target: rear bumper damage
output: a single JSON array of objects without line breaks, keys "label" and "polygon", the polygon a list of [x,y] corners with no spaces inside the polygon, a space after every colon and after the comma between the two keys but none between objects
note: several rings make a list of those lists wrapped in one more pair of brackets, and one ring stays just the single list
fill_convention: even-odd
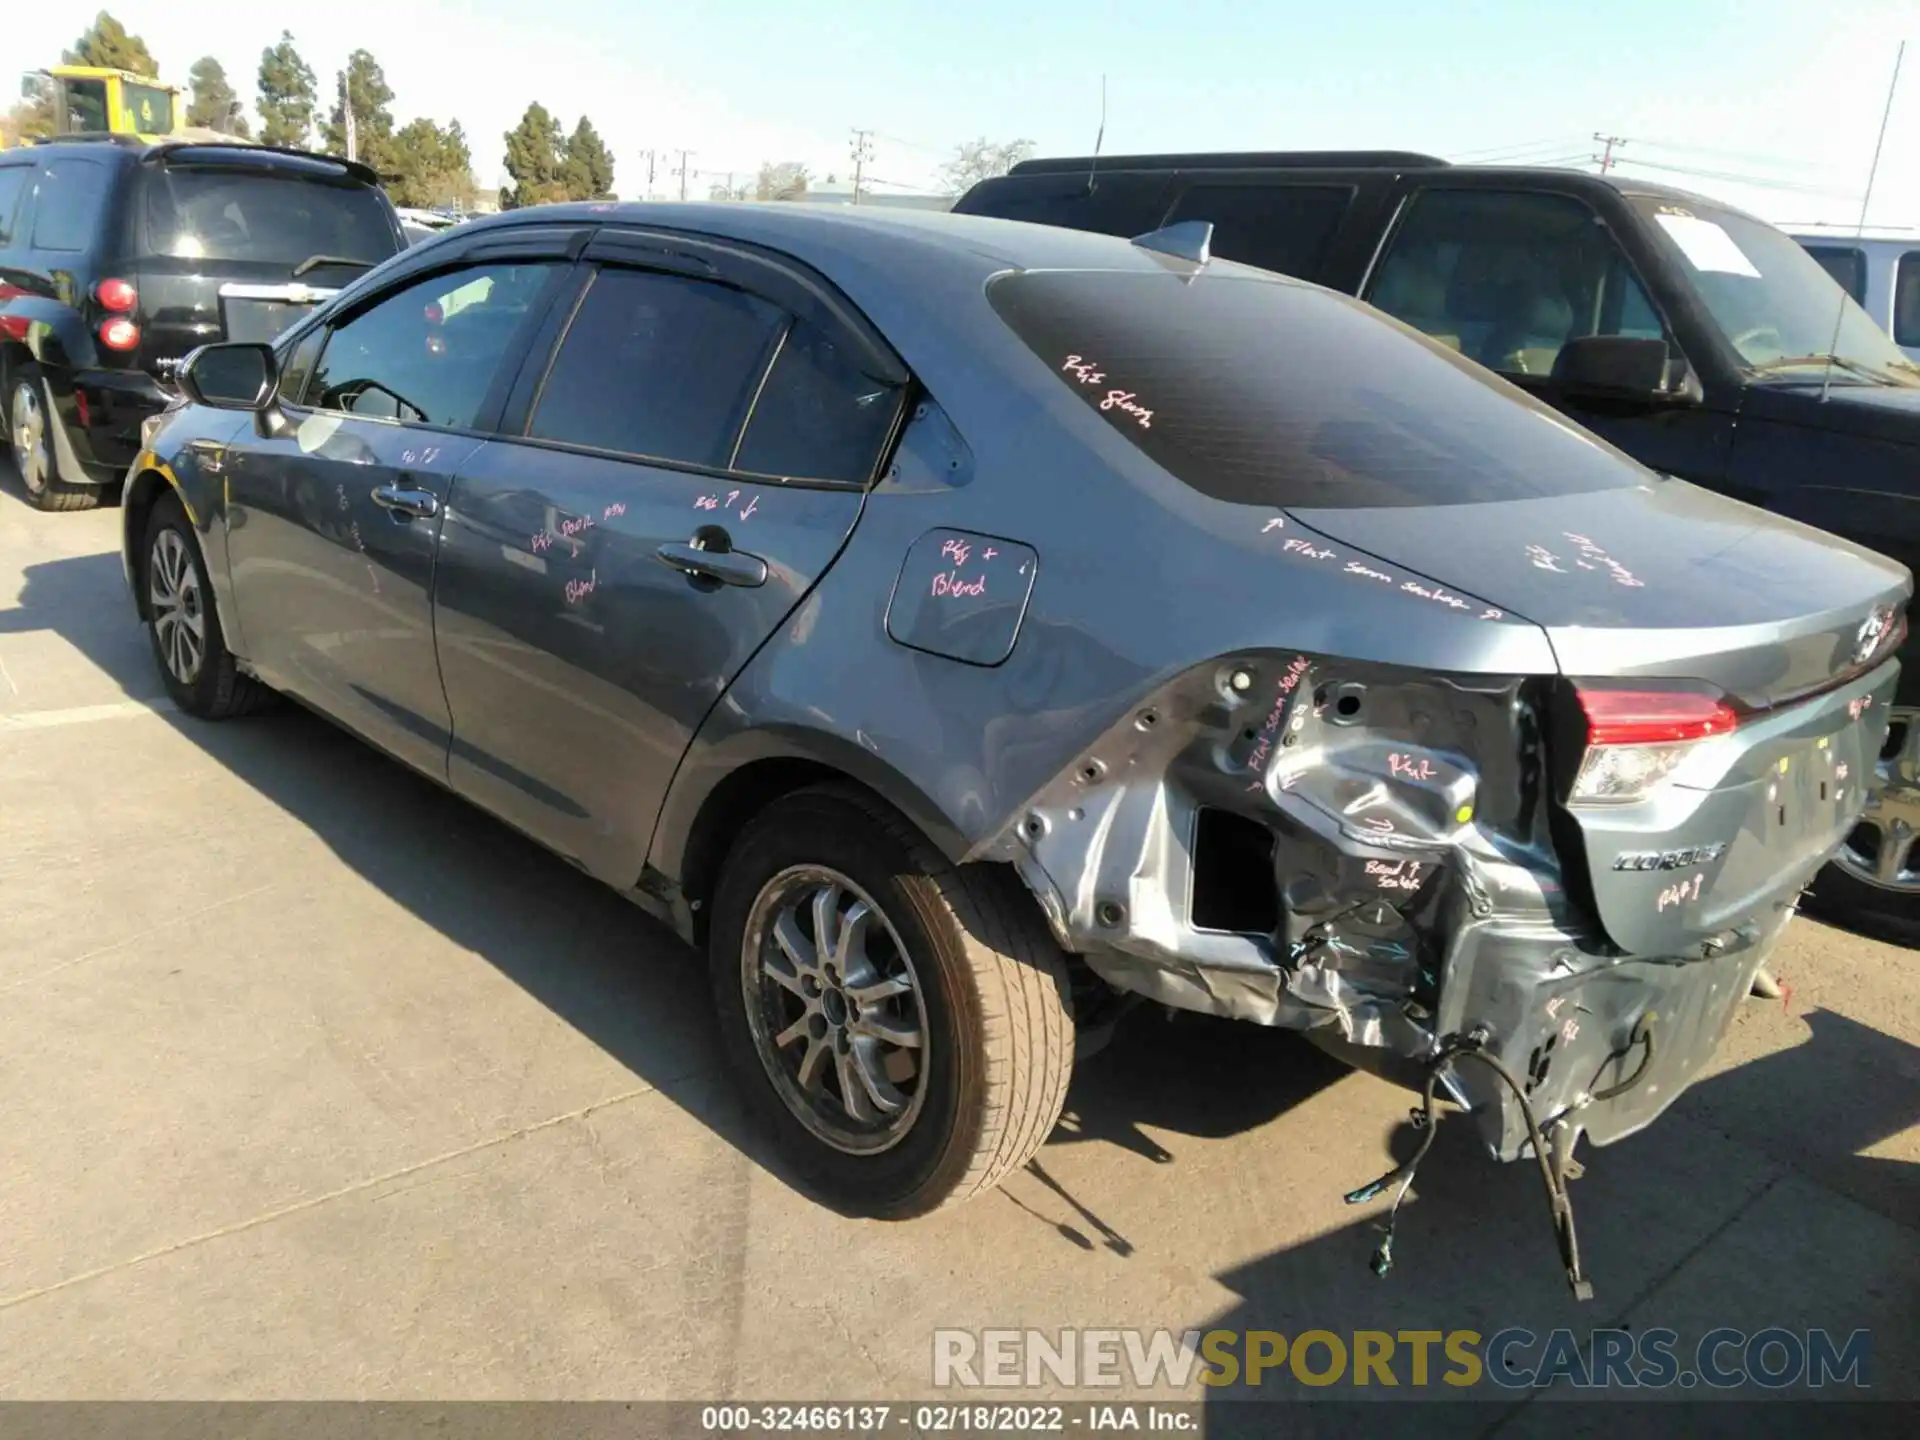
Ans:
[{"label": "rear bumper damage", "polygon": [[[1141,702],[1029,804],[985,854],[1014,863],[1045,908],[1058,940],[1113,987],[1177,1007],[1306,1031],[1337,1054],[1415,1086],[1433,1068],[1445,1095],[1469,1111],[1490,1154],[1511,1161],[1537,1149],[1527,1110],[1555,1148],[1568,1154],[1580,1134],[1605,1145],[1649,1125],[1701,1071],[1789,920],[1801,890],[1857,819],[1864,795],[1819,789],[1820,806],[1775,834],[1748,820],[1705,863],[1689,848],[1631,860],[1581,838],[1552,798],[1545,709],[1551,680],[1423,674],[1331,658],[1269,653],[1234,657],[1184,673]],[[1756,722],[1748,765],[1798,745],[1842,774],[1871,774],[1898,668],[1890,664],[1779,719]],[[1626,882],[1645,885],[1644,907],[1667,920],[1678,889],[1691,907],[1667,954],[1632,954],[1614,943],[1597,916],[1588,861],[1623,871],[1601,878],[1615,906]],[[1525,1105],[1491,1066],[1438,1063],[1466,1036],[1517,1079]],[[1763,886],[1755,880],[1763,847],[1782,861]],[[1721,876],[1741,902],[1733,915],[1713,889]],[[1701,797],[1701,815],[1724,817],[1723,796]]]}]

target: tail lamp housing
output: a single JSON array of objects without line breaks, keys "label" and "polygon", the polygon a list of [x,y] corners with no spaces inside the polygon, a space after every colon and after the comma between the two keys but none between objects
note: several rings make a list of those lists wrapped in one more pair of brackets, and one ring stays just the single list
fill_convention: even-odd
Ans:
[{"label": "tail lamp housing", "polygon": [[94,289],[95,299],[103,309],[118,314],[130,315],[138,307],[138,293],[134,283],[122,278],[110,277],[99,280]]},{"label": "tail lamp housing", "polygon": [[1569,795],[1571,804],[1623,804],[1642,800],[1671,775],[1698,742],[1736,730],[1742,718],[1724,696],[1707,688],[1650,689],[1583,683],[1575,688],[1586,722],[1586,747]]},{"label": "tail lamp housing", "polygon": [[115,316],[102,322],[97,332],[100,343],[107,349],[118,352],[126,352],[136,349],[140,342],[140,331],[134,321],[123,316]]}]

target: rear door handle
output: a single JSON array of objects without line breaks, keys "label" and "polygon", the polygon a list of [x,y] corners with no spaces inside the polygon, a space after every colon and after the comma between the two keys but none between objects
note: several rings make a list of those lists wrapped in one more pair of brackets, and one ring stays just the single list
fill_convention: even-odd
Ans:
[{"label": "rear door handle", "polygon": [[659,547],[655,554],[660,560],[692,577],[710,579],[724,584],[747,587],[763,586],[768,576],[768,567],[763,559],[743,552],[709,549],[689,543],[670,542]]},{"label": "rear door handle", "polygon": [[377,486],[372,492],[374,502],[392,512],[407,516],[424,518],[434,516],[440,507],[437,497],[430,491],[390,485]]}]

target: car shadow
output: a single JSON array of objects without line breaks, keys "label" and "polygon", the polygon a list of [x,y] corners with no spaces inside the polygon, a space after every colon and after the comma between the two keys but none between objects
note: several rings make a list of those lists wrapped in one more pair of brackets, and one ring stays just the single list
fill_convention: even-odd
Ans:
[{"label": "car shadow", "polygon": [[[167,711],[160,720],[313,833],[352,871],[453,942],[483,958],[634,1074],[669,1097],[786,1183],[805,1190],[721,1077],[723,1066],[703,961],[670,931],[620,895],[437,784],[301,707],[289,704],[266,715],[215,725]],[[1113,1044],[1079,1068],[1054,1145],[1104,1141],[1167,1164],[1173,1159],[1142,1127],[1194,1135],[1227,1135],[1267,1122],[1345,1074],[1343,1067],[1290,1036],[1200,1016],[1173,1021],[1145,1009],[1128,1016]],[[130,698],[152,703],[165,695],[145,633],[134,617],[117,553],[98,553],[29,565],[17,606],[0,612],[0,636],[47,630],[69,642]],[[1050,1174],[1045,1150],[1033,1166],[1034,1178],[1070,1205],[1110,1252],[1130,1255],[1133,1247]]]}]

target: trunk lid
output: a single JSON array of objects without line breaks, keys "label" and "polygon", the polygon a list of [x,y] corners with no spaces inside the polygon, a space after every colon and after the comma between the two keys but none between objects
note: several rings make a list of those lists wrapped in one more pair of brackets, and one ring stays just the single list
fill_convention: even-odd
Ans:
[{"label": "trunk lid", "polygon": [[1563,673],[1575,677],[1669,677],[1710,681],[1747,708],[1764,709],[1829,686],[1873,657],[1856,655],[1864,627],[1882,606],[1903,608],[1913,589],[1906,567],[1840,538],[1677,480],[1650,478],[1640,485],[1536,499],[1454,505],[1289,511],[1317,531],[1471,593],[1546,630]]},{"label": "trunk lid", "polygon": [[[1792,899],[1858,820],[1885,729],[1899,667],[1889,659],[1913,583],[1904,566],[1833,536],[1677,481],[1652,478],[1636,486],[1532,500],[1415,507],[1290,511],[1322,533],[1483,599],[1544,629],[1565,678],[1551,702],[1549,741],[1555,835],[1572,889],[1584,892],[1613,942],[1636,955],[1679,955]],[[1641,794],[1602,801],[1575,800],[1569,795],[1588,743],[1586,720],[1575,685],[1654,689],[1689,680],[1721,692],[1741,719],[1736,729],[1688,742],[1676,768]]]}]

